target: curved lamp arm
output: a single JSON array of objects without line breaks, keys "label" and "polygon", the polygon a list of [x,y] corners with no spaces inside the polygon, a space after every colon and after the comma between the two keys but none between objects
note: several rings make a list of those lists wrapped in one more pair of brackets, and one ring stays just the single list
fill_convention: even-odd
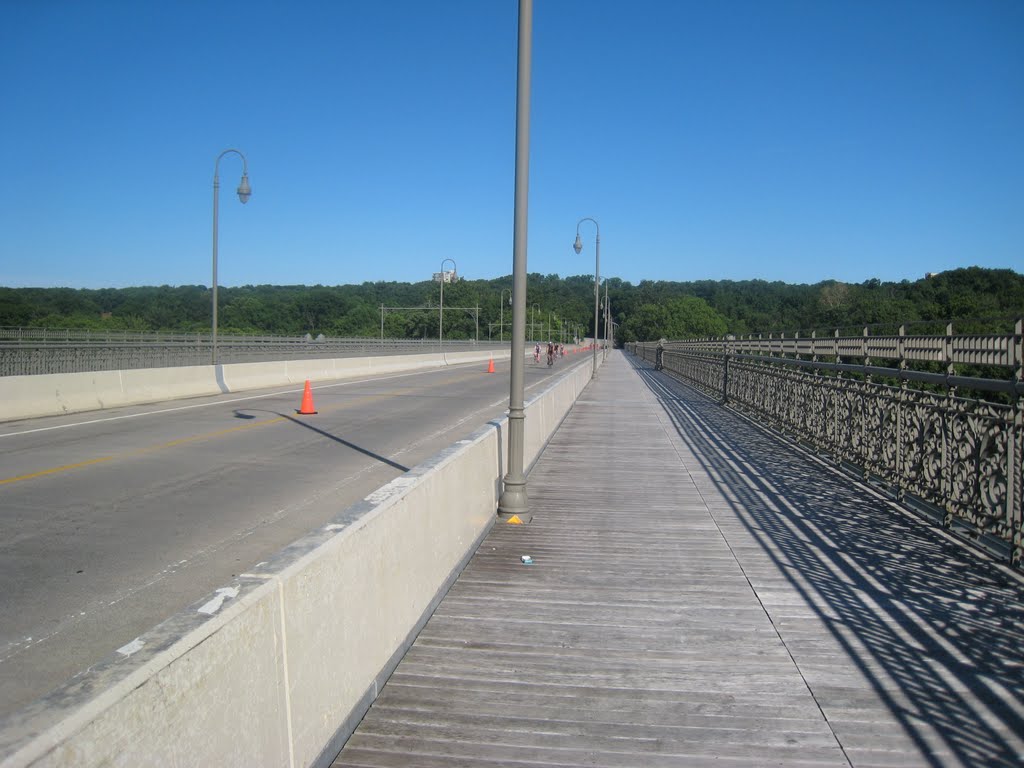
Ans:
[{"label": "curved lamp arm", "polygon": [[218,155],[215,164],[214,185],[215,189],[219,187],[219,163],[222,157],[231,153],[236,154],[242,159],[243,165],[243,173],[237,192],[241,203],[247,203],[252,193],[248,178],[247,169],[247,160],[244,154],[237,149],[229,148]]}]

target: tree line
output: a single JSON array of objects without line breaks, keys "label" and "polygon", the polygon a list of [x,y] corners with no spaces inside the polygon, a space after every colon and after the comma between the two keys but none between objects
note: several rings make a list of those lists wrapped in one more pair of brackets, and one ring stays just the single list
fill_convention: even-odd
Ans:
[{"label": "tree line", "polygon": [[[914,281],[888,282],[872,279],[859,283],[828,281],[812,284],[791,284],[759,280],[674,282],[645,280],[635,285],[613,277],[605,281],[617,341],[643,341],[692,337],[839,329],[858,334],[862,326],[887,327],[911,323],[914,333],[941,332],[945,322],[955,321],[959,332],[1008,332],[1008,322],[1024,314],[1024,276],[1012,270],[971,267],[948,271]],[[439,283],[428,281],[415,283],[381,282],[333,286],[247,286],[218,288],[218,331],[225,334],[305,335],[336,337],[377,337],[383,332],[387,338],[437,338]],[[212,290],[202,285],[166,286],[92,289],[55,288],[0,288],[0,326],[209,333]],[[594,277],[532,274],[527,279],[527,327],[529,338],[570,338],[577,330],[585,336],[594,336]],[[461,280],[444,286],[444,331],[447,339],[508,339],[511,327],[510,276],[488,280]]]}]

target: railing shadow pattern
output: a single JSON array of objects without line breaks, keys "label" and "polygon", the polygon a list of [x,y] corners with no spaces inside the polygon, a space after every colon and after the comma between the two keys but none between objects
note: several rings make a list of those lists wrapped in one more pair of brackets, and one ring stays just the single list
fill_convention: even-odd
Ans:
[{"label": "railing shadow pattern", "polygon": [[[748,531],[822,621],[918,749],[922,760],[931,765],[1018,766],[1024,759],[1019,750],[1024,729],[1024,584],[1015,572],[969,550],[897,508],[881,496],[669,376],[627,357],[663,406],[677,430]],[[827,718],[836,692],[808,683]],[[802,651],[790,649],[799,666]],[[844,744],[841,725],[836,736]]]}]

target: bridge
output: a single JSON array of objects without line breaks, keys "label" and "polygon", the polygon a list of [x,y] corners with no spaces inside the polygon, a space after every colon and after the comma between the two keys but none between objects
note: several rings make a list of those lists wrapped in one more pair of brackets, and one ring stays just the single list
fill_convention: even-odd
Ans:
[{"label": "bridge", "polygon": [[[545,434],[534,435],[530,526],[495,525],[475,507],[493,508],[495,465],[501,466],[500,424],[495,423],[413,470],[269,563],[255,568],[203,618],[182,617],[85,683],[4,726],[4,765],[135,763],[301,765],[1017,765],[1024,759],[1023,582],[1013,564],[1020,542],[1019,401],[986,421],[971,411],[974,434],[1008,434],[965,456],[983,458],[974,504],[935,506],[920,486],[894,485],[846,455],[827,454],[803,432],[744,409],[741,373],[750,351],[660,347],[612,353],[591,382],[587,366],[577,366],[534,399],[532,424],[546,419]],[[801,363],[852,365],[816,349]],[[49,707],[66,706],[59,722],[33,729]],[[688,375],[706,391],[681,383]]]}]

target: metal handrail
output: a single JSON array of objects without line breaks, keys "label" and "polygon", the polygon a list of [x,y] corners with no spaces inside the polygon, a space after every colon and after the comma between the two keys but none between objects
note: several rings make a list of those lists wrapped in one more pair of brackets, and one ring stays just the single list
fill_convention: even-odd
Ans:
[{"label": "metal handrail", "polygon": [[665,350],[680,350],[722,352],[732,355],[747,355],[771,357],[810,358],[826,357],[862,360],[894,360],[900,362],[933,362],[957,365],[984,365],[1019,368],[1022,361],[1022,322],[1018,320],[1013,332],[1002,334],[954,334],[952,323],[947,328],[947,333],[939,335],[908,335],[901,333],[895,335],[871,336],[866,332],[859,336],[788,336],[784,334],[667,341],[662,344]]},{"label": "metal handrail", "polygon": [[[55,374],[108,370],[209,365],[212,340],[210,334],[168,334],[126,331],[101,331],[31,328],[0,328],[0,376]],[[332,338],[308,335],[295,337],[267,336],[218,336],[218,359],[222,363],[358,356],[362,355],[432,352],[437,351],[437,339]],[[444,349],[454,351],[469,348],[500,348],[498,343],[448,339],[444,343]]]}]

